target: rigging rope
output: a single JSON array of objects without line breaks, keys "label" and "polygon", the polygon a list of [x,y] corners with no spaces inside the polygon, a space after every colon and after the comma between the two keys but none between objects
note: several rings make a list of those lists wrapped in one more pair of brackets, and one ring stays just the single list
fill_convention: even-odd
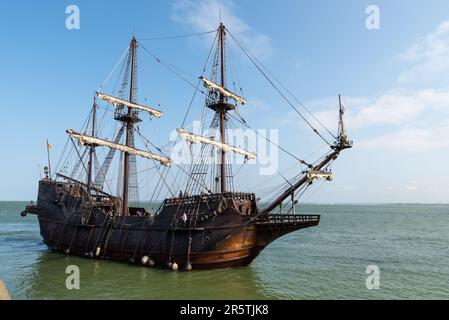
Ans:
[{"label": "rigging rope", "polygon": [[254,132],[257,135],[261,137],[270,143],[274,146],[278,148],[282,151],[289,155],[301,163],[311,168],[311,164],[310,164],[303,160],[297,157],[282,147],[276,144],[269,139],[265,137],[259,133],[255,130],[251,128],[248,124],[242,121],[242,120],[235,117],[231,114],[229,113],[228,115],[232,117],[234,119],[238,121],[243,125]]},{"label": "rigging rope", "polygon": [[290,101],[275,84],[266,74],[250,55],[228,30],[228,34],[229,33],[231,37],[249,59],[259,71],[274,88],[281,96],[292,108],[306,123],[318,136],[330,146],[332,146],[318,131],[317,129],[313,127],[311,123],[306,119]]},{"label": "rigging rope", "polygon": [[[149,140],[138,131],[136,129],[136,131],[141,138],[145,145],[148,151],[150,151],[148,144],[152,144]],[[175,166],[179,168],[185,173],[189,175],[190,177],[198,182],[193,176],[186,171],[179,165],[175,163],[174,164]],[[166,185],[173,197],[174,195],[174,194],[171,190],[166,182],[165,177],[164,179],[162,175],[161,177]],[[168,158],[168,156],[163,153],[160,149],[156,147],[161,153],[164,156]],[[207,186],[203,184],[203,188],[206,190],[207,190]]]},{"label": "rigging rope", "polygon": [[248,50],[248,52],[270,76],[288,93],[312,118],[317,121],[317,123],[329,133],[334,139],[338,139],[314,114],[294,95],[291,91],[268,70],[259,59],[250,52]]},{"label": "rigging rope", "polygon": [[178,72],[174,70],[174,67],[164,62],[149,50],[139,42],[138,42],[140,46],[152,56],[156,61],[167,69],[189,85],[199,91],[205,95],[207,94],[203,91],[198,89],[196,85],[187,79]]},{"label": "rigging rope", "polygon": [[113,68],[111,72],[109,74],[105,79],[97,90],[97,91],[103,88],[106,84],[118,66],[124,58],[126,54],[127,54],[129,50],[129,46],[127,46],[126,49],[116,64]]},{"label": "rigging rope", "polygon": [[[204,91],[200,90],[199,87],[201,83],[201,80],[199,79],[195,87],[195,90],[189,104],[181,125],[181,128],[184,127],[186,121],[189,114],[194,101],[196,97],[198,91],[205,95]],[[207,58],[200,76],[204,76],[203,75],[207,69],[207,66],[212,53],[216,42],[218,38],[218,32],[217,32],[210,50],[209,51]],[[178,136],[170,151],[170,155],[171,154],[177,142],[180,138],[180,136]],[[173,184],[177,184],[178,178],[182,175],[177,175],[174,180]],[[150,53],[159,63],[159,60],[154,55]],[[179,166],[178,166],[183,172],[187,172],[184,169]],[[167,170],[167,175],[169,171],[171,170]],[[146,49],[143,45],[142,48]],[[189,176],[191,175],[187,173],[188,177]]]},{"label": "rigging rope", "polygon": [[182,38],[186,38],[203,35],[204,35],[219,31],[216,29],[214,30],[204,32],[189,34],[179,35],[175,35],[160,37],[141,38],[138,39],[141,41],[147,41],[160,40],[177,39]]}]

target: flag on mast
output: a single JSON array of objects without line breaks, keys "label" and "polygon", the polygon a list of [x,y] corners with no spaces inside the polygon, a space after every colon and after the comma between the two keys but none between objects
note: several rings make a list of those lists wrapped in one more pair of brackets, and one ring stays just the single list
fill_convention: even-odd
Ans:
[{"label": "flag on mast", "polygon": [[51,180],[51,167],[50,154],[50,150],[52,146],[48,141],[48,138],[46,142],[47,144],[47,151],[48,165],[48,169],[50,178]]}]

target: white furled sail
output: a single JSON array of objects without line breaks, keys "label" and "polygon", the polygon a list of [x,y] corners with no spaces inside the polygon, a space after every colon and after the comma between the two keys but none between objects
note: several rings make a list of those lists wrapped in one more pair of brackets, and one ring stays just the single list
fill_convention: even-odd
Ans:
[{"label": "white furled sail", "polygon": [[316,179],[322,179],[328,181],[332,181],[333,179],[332,173],[327,171],[316,171],[312,170],[308,172],[307,176],[309,181],[312,181]]},{"label": "white furled sail", "polygon": [[203,77],[200,77],[200,80],[202,80],[206,88],[220,92],[223,96],[230,98],[234,100],[238,103],[242,105],[246,104],[246,100],[245,99],[215,83]]},{"label": "white furled sail", "polygon": [[188,132],[184,129],[178,127],[177,132],[185,139],[193,143],[203,143],[212,145],[218,148],[227,152],[233,152],[244,156],[248,159],[255,159],[257,155],[253,152],[250,152],[237,147],[222,143],[200,135],[198,135]]},{"label": "white furled sail", "polygon": [[162,112],[158,110],[145,106],[128,101],[112,96],[103,93],[97,92],[97,96],[101,99],[110,103],[114,106],[117,107],[124,106],[145,111],[158,118],[162,117]]},{"label": "white furled sail", "polygon": [[171,164],[171,159],[164,157],[148,152],[112,142],[103,139],[90,136],[84,135],[75,131],[69,128],[66,132],[71,136],[77,139],[79,144],[82,145],[89,144],[93,144],[107,147],[131,154],[158,161],[163,165],[169,167]]}]

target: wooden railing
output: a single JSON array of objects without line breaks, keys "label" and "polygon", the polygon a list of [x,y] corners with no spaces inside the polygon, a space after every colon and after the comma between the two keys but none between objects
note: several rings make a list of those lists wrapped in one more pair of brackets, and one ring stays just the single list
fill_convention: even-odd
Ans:
[{"label": "wooden railing", "polygon": [[285,214],[272,214],[268,215],[258,216],[257,222],[265,223],[270,224],[281,224],[296,223],[319,222],[320,220],[320,215],[305,215]]},{"label": "wooden railing", "polygon": [[33,214],[37,215],[43,212],[43,209],[40,207],[36,205],[27,205],[25,210],[23,212],[27,214]]},{"label": "wooden railing", "polygon": [[190,204],[196,204],[199,200],[203,202],[207,201],[210,202],[217,202],[224,198],[226,199],[243,200],[250,200],[255,201],[255,195],[251,193],[224,193],[222,194],[206,194],[191,196],[170,198],[165,200],[165,206],[177,206],[183,204],[183,205]]}]

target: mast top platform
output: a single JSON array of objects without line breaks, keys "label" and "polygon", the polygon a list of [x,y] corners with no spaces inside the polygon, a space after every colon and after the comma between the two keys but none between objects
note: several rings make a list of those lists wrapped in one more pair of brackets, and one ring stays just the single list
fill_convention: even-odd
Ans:
[{"label": "mast top platform", "polygon": [[137,113],[132,112],[131,114],[116,112],[114,119],[125,123],[137,123],[143,121],[138,117]]},{"label": "mast top platform", "polygon": [[219,102],[217,103],[213,103],[208,105],[207,107],[215,111],[216,112],[221,112],[233,110],[236,108],[235,105],[225,102]]}]

